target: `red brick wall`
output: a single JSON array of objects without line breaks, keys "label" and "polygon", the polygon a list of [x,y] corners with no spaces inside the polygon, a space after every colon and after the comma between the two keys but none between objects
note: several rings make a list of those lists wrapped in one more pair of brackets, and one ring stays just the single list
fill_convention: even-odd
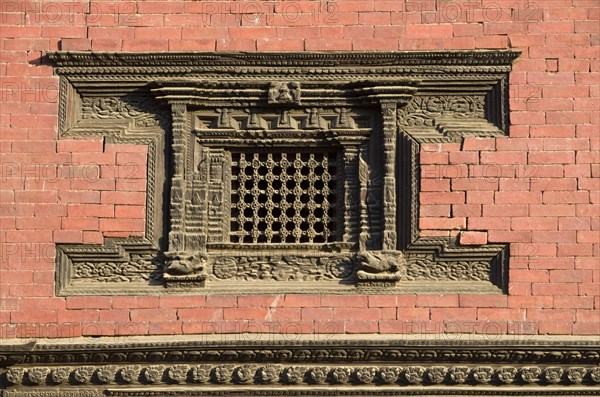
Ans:
[{"label": "red brick wall", "polygon": [[[600,334],[599,119],[600,10],[597,0],[414,0],[197,2],[1,1],[0,66],[1,219],[0,307],[1,337],[230,332],[327,333],[401,333]],[[43,57],[46,50],[143,51],[258,51],[486,49],[507,47],[524,51],[511,74],[511,129],[509,138],[465,140],[464,144],[426,145],[422,154],[421,226],[424,235],[454,235],[463,230],[462,242],[511,242],[509,296],[443,295],[355,296],[236,296],[54,297],[54,243],[100,243],[105,236],[142,235],[145,187],[145,146],[104,144],[99,140],[57,140],[57,79]]]}]

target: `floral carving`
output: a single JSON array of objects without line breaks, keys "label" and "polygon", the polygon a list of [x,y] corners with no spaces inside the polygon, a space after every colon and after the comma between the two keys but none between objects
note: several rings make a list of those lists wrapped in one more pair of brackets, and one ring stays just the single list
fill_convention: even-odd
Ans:
[{"label": "floral carving", "polygon": [[213,274],[219,279],[230,279],[235,277],[237,273],[237,264],[235,258],[222,257],[214,260],[213,267]]},{"label": "floral carving", "polygon": [[560,382],[562,378],[564,372],[562,368],[558,367],[548,367],[544,369],[543,374],[544,380],[549,383],[555,384]]},{"label": "floral carving", "polygon": [[138,366],[129,366],[124,368],[120,369],[118,373],[121,380],[126,383],[131,383],[135,382],[138,378],[140,373],[140,367]]},{"label": "floral carving", "polygon": [[212,366],[205,364],[203,365],[198,365],[192,368],[191,373],[191,380],[196,383],[205,383],[210,381],[211,376],[211,372]]},{"label": "floral carving", "polygon": [[501,383],[508,384],[513,382],[517,373],[518,372],[516,368],[508,366],[504,366],[496,370],[496,376],[499,382]]},{"label": "floral carving", "polygon": [[11,384],[20,384],[22,381],[24,373],[24,370],[19,368],[9,368],[5,373],[5,377],[8,383]]},{"label": "floral carving", "polygon": [[27,371],[27,375],[28,381],[32,383],[33,384],[40,384],[44,382],[48,373],[48,369],[46,368],[32,368]]},{"label": "floral carving", "polygon": [[67,381],[70,373],[70,370],[69,370],[65,368],[55,368],[57,369],[52,369],[50,372],[50,380],[55,384],[61,384],[66,381]]},{"label": "floral carving", "polygon": [[[355,375],[357,380],[361,383],[368,384],[373,382],[374,381],[377,374],[378,369],[374,367],[365,367],[361,368],[357,368]],[[385,382],[388,383],[393,383],[391,382]],[[396,378],[397,380],[397,376],[396,374]]]},{"label": "floral carving", "polygon": [[314,257],[307,256],[285,255],[277,256],[271,256],[219,257],[213,260],[212,271],[213,275],[219,279],[242,280],[255,280],[290,281],[297,280],[308,281],[331,280],[351,277],[355,269],[353,262],[348,256]]},{"label": "floral carving", "polygon": [[402,369],[397,367],[387,367],[379,369],[378,373],[379,375],[379,379],[384,383],[388,384],[392,384],[398,381],[399,376],[402,371]]},{"label": "floral carving", "polygon": [[88,261],[80,262],[74,261],[73,265],[74,271],[74,278],[79,279],[86,279],[86,281],[99,282],[112,282],[121,281],[125,282],[138,281],[146,281],[157,277],[155,274],[162,265],[155,260],[153,255],[133,255],[129,261],[125,262],[92,262]]},{"label": "floral carving", "polygon": [[230,366],[219,366],[214,369],[213,374],[213,378],[216,383],[228,383],[231,381],[233,373],[233,368]]},{"label": "floral carving", "polygon": [[541,374],[541,370],[540,368],[536,366],[531,366],[533,367],[523,367],[520,371],[520,376],[523,381],[527,383],[535,383],[539,381],[539,378]]},{"label": "floral carving", "polygon": [[568,368],[565,372],[566,374],[566,378],[572,383],[577,384],[581,383],[586,373],[586,369],[582,367],[570,367],[572,368]]},{"label": "floral carving", "polygon": [[93,374],[93,368],[91,367],[79,367],[72,372],[72,375],[73,381],[79,384],[84,384],[90,382],[91,378]]},{"label": "floral carving", "polygon": [[589,372],[590,380],[595,383],[600,383],[600,367],[595,367],[597,368],[591,368]]},{"label": "floral carving", "polygon": [[445,378],[447,372],[447,368],[442,366],[435,366],[428,368],[426,372],[425,371],[426,377],[426,378],[430,383],[435,384],[439,384],[443,382]]},{"label": "floral carving", "polygon": [[256,371],[255,367],[251,365],[245,365],[235,369],[234,373],[234,377],[236,382],[244,384],[251,383],[253,382]]},{"label": "floral carving", "polygon": [[318,367],[314,368],[311,368],[308,372],[309,379],[314,383],[319,384],[323,384],[327,382],[328,372],[329,374],[329,368],[325,367]]},{"label": "floral carving", "polygon": [[404,377],[406,381],[410,384],[419,384],[422,380],[423,375],[425,372],[425,368],[424,368],[420,366],[410,366],[405,369],[404,373]]},{"label": "floral carving", "polygon": [[133,120],[136,126],[145,127],[158,125],[163,121],[165,117],[162,111],[158,108],[155,101],[152,97],[145,97],[132,96],[128,97],[86,97],[82,98],[82,119],[101,119],[105,120],[112,119],[129,119]]},{"label": "floral carving", "polygon": [[492,378],[493,373],[493,369],[490,367],[484,366],[480,366],[474,368],[471,373],[474,382],[479,383],[485,384],[490,382]]},{"label": "floral carving", "polygon": [[110,366],[106,367],[98,368],[95,372],[95,377],[98,382],[104,384],[111,382],[114,379],[116,371],[116,367],[112,366]]},{"label": "floral carving", "polygon": [[484,119],[484,98],[481,96],[442,96],[438,97],[422,96],[415,96],[411,102],[405,107],[398,110],[398,124],[404,126],[428,126],[433,127],[437,118],[468,119]]},{"label": "floral carving", "polygon": [[280,372],[278,367],[270,365],[270,366],[261,367],[258,372],[258,376],[261,382],[264,383],[274,383],[278,381]]},{"label": "floral carving", "polygon": [[331,371],[332,379],[335,383],[345,384],[349,382],[350,382],[353,369],[348,367],[339,367],[334,369]]},{"label": "floral carving", "polygon": [[163,368],[160,366],[149,366],[151,367],[146,367],[142,372],[142,378],[145,382],[152,383],[156,383],[160,381],[162,377],[163,373]]},{"label": "floral carving", "polygon": [[188,368],[186,365],[177,365],[175,366],[169,367],[166,372],[167,379],[172,382],[175,383],[180,383],[185,382],[187,376]]},{"label": "floral carving", "polygon": [[468,262],[466,261],[435,261],[429,258],[413,258],[407,260],[405,279],[410,281],[419,280],[471,280],[480,281],[489,279],[490,263],[483,261]]},{"label": "floral carving", "polygon": [[468,367],[460,366],[456,366],[458,367],[453,367],[448,371],[448,375],[451,381],[459,384],[464,383],[467,381],[469,372],[469,368]]},{"label": "floral carving", "polygon": [[294,366],[296,367],[290,367],[286,368],[283,374],[283,379],[288,383],[293,384],[297,384],[302,382],[304,378],[304,374],[306,373],[306,369],[303,367]]}]

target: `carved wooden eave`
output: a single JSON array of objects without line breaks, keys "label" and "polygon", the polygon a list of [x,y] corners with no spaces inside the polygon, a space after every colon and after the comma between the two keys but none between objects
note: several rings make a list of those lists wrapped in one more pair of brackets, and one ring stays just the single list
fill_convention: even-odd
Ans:
[{"label": "carved wooden eave", "polygon": [[[57,294],[204,293],[390,293],[426,291],[502,293],[507,288],[507,244],[459,246],[449,239],[418,236],[419,156],[421,143],[460,142],[464,136],[505,136],[508,132],[508,75],[518,51],[435,51],[431,52],[357,53],[130,53],[52,52],[47,54],[60,78],[59,130],[61,137],[102,136],[107,142],[148,144],[147,209],[145,238],[108,239],[103,246],[62,244],[57,247]],[[288,208],[284,198],[273,199],[273,191],[298,194],[292,215],[261,215],[259,208]],[[247,173],[257,172],[250,158],[266,172],[253,178],[270,182],[244,187],[240,163]],[[276,184],[282,163],[296,182],[277,190]],[[267,188],[271,196],[252,201],[251,192],[258,192]],[[287,165],[287,155],[296,157],[297,165]],[[304,172],[313,175],[309,187]]]},{"label": "carved wooden eave", "polygon": [[600,391],[600,345],[597,339],[565,336],[493,335],[456,334],[452,335],[370,335],[293,335],[244,334],[236,335],[169,336],[168,341],[161,337],[125,337],[88,339],[40,340],[3,340],[0,344],[0,394],[4,397],[25,397],[54,396],[58,397],[143,396],[463,396],[597,396]]}]

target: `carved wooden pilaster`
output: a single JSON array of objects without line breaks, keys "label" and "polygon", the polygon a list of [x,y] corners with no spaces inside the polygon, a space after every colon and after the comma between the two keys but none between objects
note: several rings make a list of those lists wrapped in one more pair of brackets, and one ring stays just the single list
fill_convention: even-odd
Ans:
[{"label": "carved wooden pilaster", "polygon": [[368,158],[368,153],[366,153],[366,146],[361,146],[358,158],[359,163],[358,165],[358,169],[360,188],[359,194],[360,212],[360,222],[359,245],[359,251],[365,251],[367,248],[367,240],[369,239],[368,210],[367,196],[368,188],[369,167],[365,158]]},{"label": "carved wooden pilaster", "polygon": [[359,160],[359,148],[356,146],[348,146],[344,148],[344,224],[345,228],[344,241],[354,243],[358,242],[358,237],[360,221],[360,185],[358,176]]},{"label": "carved wooden pilaster", "polygon": [[186,126],[187,114],[187,109],[185,104],[172,104],[172,167],[171,204],[170,208],[171,220],[169,235],[169,251],[181,251],[185,250],[184,218],[185,188],[185,171],[187,148]]},{"label": "carved wooden pilaster", "polygon": [[396,114],[397,103],[393,102],[382,102],[382,128],[384,148],[384,190],[383,213],[384,222],[383,241],[383,250],[394,250],[397,248],[396,205],[396,137],[397,133]]},{"label": "carved wooden pilaster", "polygon": [[186,208],[186,220],[185,224],[186,236],[186,249],[196,251],[204,251],[206,248],[207,224],[207,198],[208,170],[209,162],[206,148],[196,148],[198,153],[195,153],[195,165],[192,172],[191,195],[190,203]]},{"label": "carved wooden pilaster", "polygon": [[229,216],[229,186],[225,186],[226,183],[230,183],[230,159],[228,162],[226,157],[231,157],[223,150],[215,149],[211,149],[208,153],[207,157],[205,186],[207,187],[208,191],[205,208],[207,213],[205,230],[206,234],[206,239],[208,243],[223,242],[229,233],[229,226],[226,221]]}]

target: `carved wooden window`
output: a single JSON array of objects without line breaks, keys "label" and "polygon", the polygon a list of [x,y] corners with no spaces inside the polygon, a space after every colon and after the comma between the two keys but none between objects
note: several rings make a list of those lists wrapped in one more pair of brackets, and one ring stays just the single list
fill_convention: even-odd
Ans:
[{"label": "carved wooden window", "polygon": [[149,54],[49,53],[61,77],[60,136],[103,136],[110,141],[149,145],[146,238],[108,239],[103,246],[62,244],[58,248],[58,294],[72,294],[149,292],[166,285],[166,292],[196,290],[222,293],[311,292],[486,291],[491,292],[506,288],[506,246],[502,244],[463,248],[444,238],[425,238],[418,236],[419,144],[429,142],[459,142],[464,135],[501,136],[507,133],[507,76],[516,53],[503,51],[482,52],[281,54]]}]

